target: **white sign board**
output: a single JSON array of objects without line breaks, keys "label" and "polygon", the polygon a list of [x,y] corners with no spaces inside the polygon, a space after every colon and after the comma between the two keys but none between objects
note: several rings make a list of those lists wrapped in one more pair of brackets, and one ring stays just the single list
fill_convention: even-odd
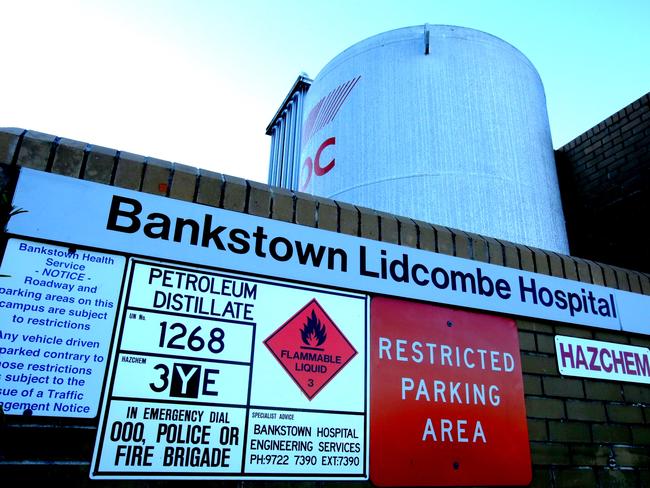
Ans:
[{"label": "white sign board", "polygon": [[[405,247],[281,222],[22,168],[14,198],[14,205],[29,211],[12,218],[8,225],[8,233],[108,249],[143,256],[151,256],[312,283],[509,314],[610,329],[650,333],[650,312],[650,297],[609,288]],[[624,299],[633,294],[634,300]],[[635,310],[621,310],[629,306]]]},{"label": "white sign board", "polygon": [[555,336],[556,354],[559,371],[563,375],[618,381],[632,382],[650,384],[650,349],[642,347],[562,336]]},{"label": "white sign board", "polygon": [[367,479],[367,430],[367,345],[368,296],[207,269],[133,258],[129,260],[119,323],[110,360],[110,367],[91,472],[91,478],[111,478],[264,479]]},{"label": "white sign board", "polygon": [[120,288],[124,270],[125,257],[15,239],[9,239],[0,271],[0,328],[0,401],[6,414],[65,417],[96,417],[98,406]]}]

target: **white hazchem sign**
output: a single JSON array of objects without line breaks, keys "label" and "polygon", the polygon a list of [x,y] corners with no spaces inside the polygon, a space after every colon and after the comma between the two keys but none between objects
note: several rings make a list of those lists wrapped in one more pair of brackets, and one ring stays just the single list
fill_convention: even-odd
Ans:
[{"label": "white hazchem sign", "polygon": [[562,375],[641,383],[650,384],[650,348],[577,338],[555,335],[556,354],[559,370]]},{"label": "white hazchem sign", "polygon": [[[121,315],[112,353],[103,409],[91,472],[92,478],[169,478],[306,478],[367,479],[367,296],[205,269],[139,259],[129,260]],[[320,385],[316,393],[308,385]]]}]

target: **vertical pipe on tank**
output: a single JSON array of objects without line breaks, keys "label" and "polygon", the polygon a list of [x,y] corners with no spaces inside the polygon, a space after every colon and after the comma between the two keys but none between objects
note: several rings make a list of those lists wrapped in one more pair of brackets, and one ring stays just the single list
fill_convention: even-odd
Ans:
[{"label": "vertical pipe on tank", "polygon": [[292,182],[290,182],[292,190],[298,190],[297,183],[296,183],[299,177],[300,165],[300,127],[302,116],[300,100],[301,96],[300,92],[297,92],[294,97],[295,116],[294,117],[294,142],[293,175]]},{"label": "vertical pipe on tank", "polygon": [[279,168],[278,154],[279,148],[279,131],[280,131],[278,122],[276,123],[273,129],[273,162],[274,160],[273,168],[272,181],[271,179],[273,185],[278,185],[279,183],[278,177],[280,169]]},{"label": "vertical pipe on tank", "polygon": [[285,108],[282,113],[283,127],[283,137],[281,165],[283,170],[282,177],[282,187],[287,188],[289,180],[289,173],[288,162],[290,155],[288,150],[289,142],[290,127],[288,125],[288,112]]},{"label": "vertical pipe on tank", "polygon": [[296,115],[295,152],[296,153],[294,163],[294,180],[293,178],[291,189],[295,191],[299,189],[301,162],[300,158],[301,154],[302,124],[302,116],[304,108],[304,92],[300,92],[296,93],[296,101],[297,111]]},{"label": "vertical pipe on tank", "polygon": [[289,144],[288,153],[289,151],[289,156],[287,160],[288,173],[287,178],[287,187],[291,189],[292,182],[294,178],[295,142],[295,133],[296,107],[293,97],[292,99],[288,104],[289,113],[288,114]]},{"label": "vertical pipe on tank", "polygon": [[277,142],[276,134],[277,124],[272,128],[271,144],[269,161],[268,180],[270,185],[277,185],[275,180],[275,176],[277,172],[277,161],[275,157]]},{"label": "vertical pipe on tank", "polygon": [[284,148],[285,152],[283,160],[283,164],[286,174],[284,183],[285,187],[289,187],[292,176],[292,168],[291,164],[292,156],[291,146],[292,134],[291,115],[292,111],[292,105],[290,101],[286,104],[286,110],[284,113],[284,117],[286,125],[285,128],[285,146]]},{"label": "vertical pipe on tank", "polygon": [[277,185],[282,186],[284,170],[282,157],[283,155],[283,146],[285,127],[284,121],[280,116],[278,124],[279,127],[278,132],[278,140],[277,165],[278,171],[276,176],[277,180]]}]

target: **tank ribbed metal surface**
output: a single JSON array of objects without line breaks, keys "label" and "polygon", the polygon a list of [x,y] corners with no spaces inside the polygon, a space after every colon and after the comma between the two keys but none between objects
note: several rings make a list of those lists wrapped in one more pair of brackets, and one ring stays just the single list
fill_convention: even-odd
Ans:
[{"label": "tank ribbed metal surface", "polygon": [[300,166],[301,130],[304,99],[312,80],[301,74],[295,82],[280,108],[267,128],[266,134],[271,136],[271,144],[269,164],[268,183],[274,186],[279,186],[293,190],[298,190]]},{"label": "tank ribbed metal surface", "polygon": [[545,249],[568,253],[568,248],[543,87],[539,75],[527,58],[509,44],[493,36],[471,29],[449,26],[425,25],[394,30],[366,39],[338,55],[315,78],[305,97],[302,118],[299,189],[317,195]]}]

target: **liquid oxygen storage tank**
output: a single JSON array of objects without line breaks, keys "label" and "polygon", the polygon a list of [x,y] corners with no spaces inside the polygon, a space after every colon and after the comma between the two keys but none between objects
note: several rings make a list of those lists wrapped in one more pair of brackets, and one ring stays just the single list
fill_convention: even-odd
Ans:
[{"label": "liquid oxygen storage tank", "polygon": [[328,198],[553,251],[568,253],[568,248],[543,87],[538,73],[527,58],[506,42],[485,33],[461,27],[426,25],[399,29],[374,36],[356,44],[330,61],[313,81],[305,95],[300,131],[299,190]]}]

